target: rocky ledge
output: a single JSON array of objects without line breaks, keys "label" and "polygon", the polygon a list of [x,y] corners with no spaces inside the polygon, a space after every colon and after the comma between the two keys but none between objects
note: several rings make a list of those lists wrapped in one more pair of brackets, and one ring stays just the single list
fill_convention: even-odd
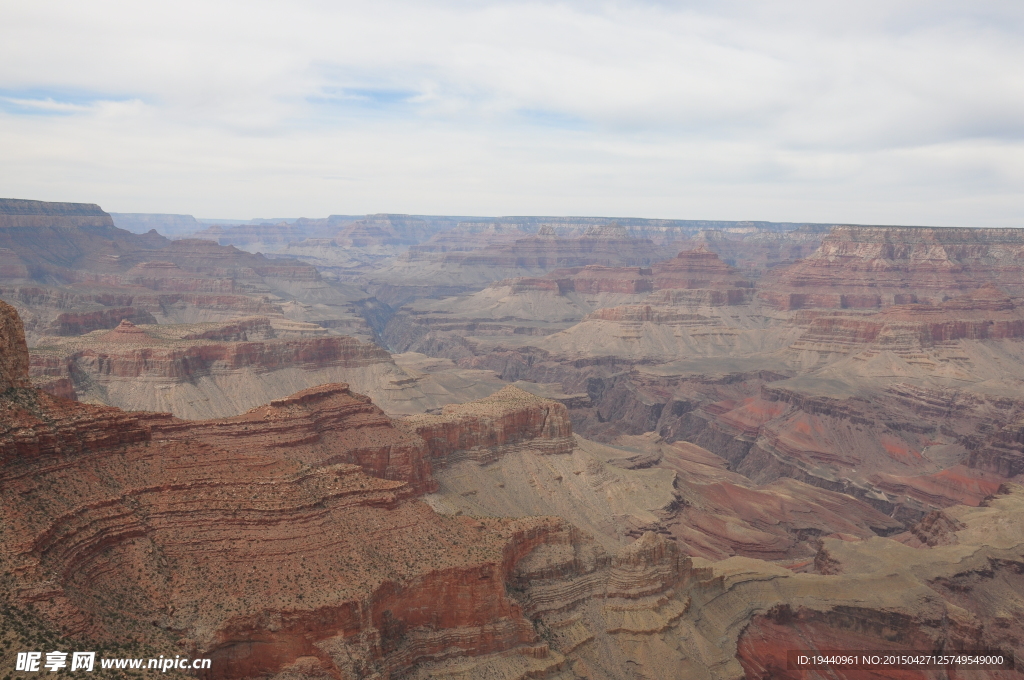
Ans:
[{"label": "rocky ledge", "polygon": [[504,453],[524,447],[552,454],[571,452],[574,447],[571,424],[565,406],[558,402],[541,398],[511,385],[486,398],[465,404],[445,406],[440,415],[421,415],[405,418],[405,425],[426,441],[433,459],[441,464],[467,458],[483,462],[495,460]]},{"label": "rocky ledge", "polygon": [[834,227],[814,255],[786,267],[777,269],[766,278],[759,297],[778,309],[825,308],[872,309],[894,305],[928,301],[934,303],[988,283],[996,284],[1013,295],[1024,294],[1019,264],[1024,254],[1024,236],[1019,229],[981,229],[890,227]]}]

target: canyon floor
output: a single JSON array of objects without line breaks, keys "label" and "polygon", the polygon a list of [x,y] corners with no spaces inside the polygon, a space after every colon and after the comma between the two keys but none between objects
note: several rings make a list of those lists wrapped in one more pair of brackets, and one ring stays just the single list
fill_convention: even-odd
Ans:
[{"label": "canyon floor", "polygon": [[0,213],[0,674],[13,673],[14,652],[38,648],[105,649],[109,655],[211,657],[210,678],[496,678],[1011,678],[1009,670],[791,670],[787,650],[999,650],[1024,655],[1024,231],[586,218],[461,218],[372,215],[243,225],[161,236],[162,216],[110,216],[95,205],[1,200]]}]

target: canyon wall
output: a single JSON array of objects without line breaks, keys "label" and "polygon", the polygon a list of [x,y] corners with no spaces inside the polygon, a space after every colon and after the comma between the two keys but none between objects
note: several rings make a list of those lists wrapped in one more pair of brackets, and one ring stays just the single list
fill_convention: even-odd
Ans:
[{"label": "canyon wall", "polygon": [[921,301],[941,302],[945,297],[957,295],[991,282],[1014,295],[1024,294],[1020,276],[1021,263],[1024,258],[1024,237],[1018,229],[978,229],[899,227],[834,227],[814,254],[799,262],[773,270],[760,295],[768,303],[780,309],[829,308],[871,309]]},{"label": "canyon wall", "polygon": [[439,464],[467,458],[486,463],[525,444],[532,449],[554,454],[570,452],[574,446],[571,426],[565,406],[556,402],[539,398],[514,386],[508,386],[489,397],[466,404],[445,406],[441,415],[420,415],[407,418],[405,422],[426,441],[432,456]]},{"label": "canyon wall", "polygon": [[13,387],[24,387],[28,386],[29,368],[29,357],[22,323],[14,308],[0,300],[0,359],[0,392]]}]

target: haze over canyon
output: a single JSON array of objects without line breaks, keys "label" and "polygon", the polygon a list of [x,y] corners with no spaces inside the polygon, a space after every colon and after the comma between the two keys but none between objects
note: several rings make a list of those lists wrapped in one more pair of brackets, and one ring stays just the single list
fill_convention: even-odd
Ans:
[{"label": "haze over canyon", "polygon": [[210,679],[567,680],[834,678],[1014,678],[1014,670],[792,670],[788,650],[1000,651],[1024,660],[1024,230],[584,217],[362,215],[206,222],[187,215],[108,213],[95,204],[0,199],[0,677],[15,677],[14,652],[97,649],[110,656],[211,658]]}]

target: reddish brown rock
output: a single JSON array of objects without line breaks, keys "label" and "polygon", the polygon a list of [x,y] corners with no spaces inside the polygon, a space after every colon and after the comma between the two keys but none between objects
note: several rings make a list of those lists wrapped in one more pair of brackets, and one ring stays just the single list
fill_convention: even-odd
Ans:
[{"label": "reddish brown rock", "polygon": [[718,254],[709,250],[704,245],[693,250],[680,252],[675,258],[654,264],[653,268],[655,289],[704,289],[753,288],[753,283],[745,279],[736,268],[732,267],[721,261]]},{"label": "reddish brown rock", "polygon": [[680,311],[665,307],[659,307],[646,304],[642,305],[627,305],[616,307],[602,308],[588,315],[584,320],[600,320],[634,324],[648,322],[660,324],[715,323],[707,317],[697,314]]},{"label": "reddish brown rock", "polygon": [[[341,384],[308,390],[230,420],[193,422],[68,402],[29,389],[0,400],[0,506],[7,549],[1,555],[4,605],[34,606],[37,617],[71,636],[104,644],[129,641],[167,652],[213,658],[212,678],[237,678],[274,673],[304,658],[308,672],[338,677],[395,676],[424,661],[496,653],[547,659],[549,652],[515,602],[507,599],[505,581],[521,559],[565,530],[557,519],[477,520],[441,517],[413,497],[432,486],[426,444],[414,434],[396,428],[376,407]],[[496,441],[505,438],[484,433],[478,422],[477,438]],[[24,364],[27,350],[10,341]]]},{"label": "reddish brown rock", "polygon": [[139,235],[116,228],[107,214],[94,205],[5,200],[0,207],[0,284],[7,283],[0,295],[18,308],[24,318],[31,346],[42,335],[72,335],[115,326],[124,317],[136,323],[175,323],[226,320],[260,313],[302,322],[324,322],[324,328],[340,328],[365,338],[374,335],[365,319],[363,306],[370,297],[354,287],[336,287],[324,281],[315,267],[292,259],[266,257],[201,239],[168,240],[154,231]]},{"label": "reddish brown rock", "polygon": [[1021,262],[1024,257],[1024,235],[1018,229],[975,229],[896,227],[835,227],[812,256],[790,266],[773,271],[762,288],[761,298],[780,309],[827,308],[871,309],[926,300],[938,303],[944,299],[992,283],[1015,295],[1024,294],[1021,276]]},{"label": "reddish brown rock", "polygon": [[26,387],[28,383],[28,353],[23,325],[14,308],[0,300],[0,392],[15,387]]},{"label": "reddish brown rock", "polygon": [[150,312],[132,307],[116,307],[87,312],[66,312],[58,315],[43,332],[50,335],[65,336],[82,335],[91,331],[116,327],[123,319],[136,324],[155,324],[156,320]]},{"label": "reddish brown rock", "polygon": [[573,293],[592,294],[605,293],[640,294],[653,290],[652,269],[644,267],[613,267],[597,265],[557,269],[542,277],[522,277],[494,282],[490,287],[510,287],[513,293],[520,293],[528,291],[548,291],[560,294]]},{"label": "reddish brown rock", "polygon": [[935,345],[960,340],[996,340],[1024,338],[1024,312],[1002,290],[990,284],[934,305],[921,304],[895,305],[876,314],[852,316],[837,312],[829,314],[811,313],[809,327],[793,348],[843,352],[857,350],[870,346],[902,352],[916,352]]},{"label": "reddish brown rock", "polygon": [[653,290],[652,269],[644,267],[605,267],[597,265],[591,265],[587,267],[552,271],[546,278],[556,279],[560,293],[574,292],[585,294],[610,293],[639,294]]},{"label": "reddish brown rock", "polygon": [[445,406],[441,415],[411,416],[404,422],[427,442],[432,457],[439,463],[467,458],[483,462],[494,460],[505,452],[523,446],[546,453],[554,454],[570,452],[574,446],[571,426],[565,406],[557,402],[540,398],[513,386],[508,386],[488,398],[464,404]]}]

